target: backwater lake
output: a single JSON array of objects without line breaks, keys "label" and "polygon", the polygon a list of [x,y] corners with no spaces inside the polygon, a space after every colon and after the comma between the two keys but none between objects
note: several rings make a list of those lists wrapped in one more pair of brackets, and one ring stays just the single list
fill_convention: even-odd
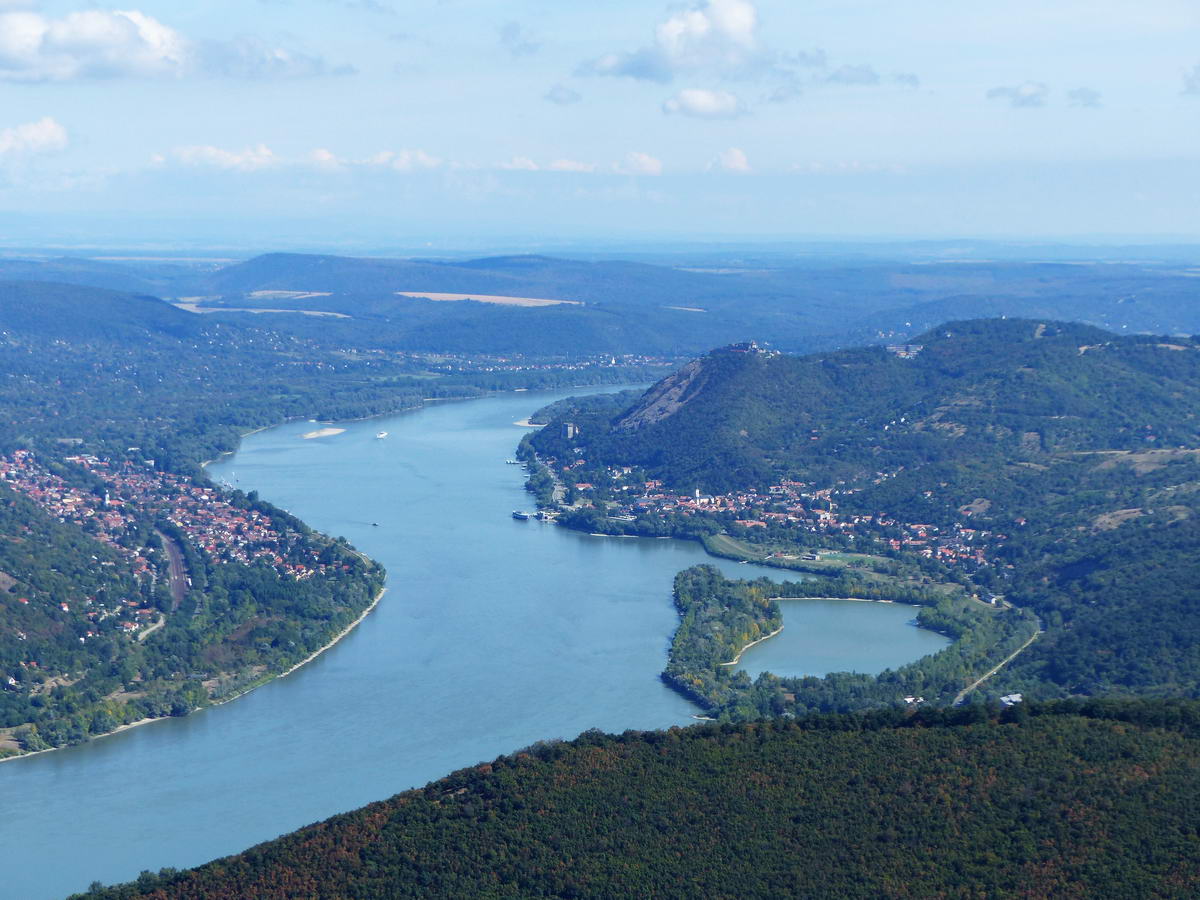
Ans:
[{"label": "backwater lake", "polygon": [[[0,765],[0,898],[46,900],[85,890],[92,880],[110,883],[134,879],[142,869],[194,866],[544,739],[572,738],[590,727],[616,732],[693,724],[699,710],[658,679],[677,620],[670,594],[675,573],[698,563],[713,564],[732,577],[783,577],[786,572],[712,558],[693,542],[593,537],[509,514],[533,506],[519,467],[506,464],[525,429],[513,425],[553,399],[613,388],[511,393],[340,425],[341,434],[304,440],[313,423],[289,423],[247,437],[238,452],[209,466],[212,478],[260,495],[328,534],[344,537],[388,568],[388,592],[373,613],[339,644],[299,670],[231,703],[184,718],[164,720],[78,746]],[[787,675],[846,670],[876,672],[911,661],[946,645],[944,637],[911,626],[915,608],[892,604],[805,600],[785,603],[785,631],[744,654],[741,668]]]}]

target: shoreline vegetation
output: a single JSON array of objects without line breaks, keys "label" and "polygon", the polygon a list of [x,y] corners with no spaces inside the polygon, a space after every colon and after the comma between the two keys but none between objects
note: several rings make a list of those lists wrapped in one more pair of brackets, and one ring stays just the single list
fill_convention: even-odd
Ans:
[{"label": "shoreline vegetation", "polygon": [[721,666],[734,666],[739,663],[744,653],[753,647],[764,642],[769,639],[774,637],[781,633],[784,629],[784,625],[780,625],[777,629],[747,644],[740,649],[732,660],[728,662],[720,663]]},{"label": "shoreline vegetation", "polygon": [[381,587],[368,607],[364,609],[361,614],[325,645],[312,653],[307,657],[273,678],[272,680],[284,678],[311,662],[332,648],[351,633],[378,605],[387,591],[387,587]]},{"label": "shoreline vegetation", "polygon": [[[838,584],[839,579],[808,578],[804,582],[777,584],[764,577],[752,581],[728,579],[712,565],[699,565],[677,574],[673,593],[680,618],[662,680],[701,707],[706,716],[727,722],[781,714],[841,713],[892,708],[908,703],[906,697],[925,697],[933,704],[951,705],[964,685],[980,686],[979,672],[996,672],[1034,641],[1042,625],[1033,613],[1014,607],[989,608],[963,593],[948,591],[946,586],[911,587],[884,583]],[[780,677],[766,672],[753,681],[746,671],[733,669],[747,649],[778,634],[783,628],[781,599],[831,599],[904,604],[919,607],[917,625],[952,638],[949,646],[903,666],[874,675],[838,671],[821,677]],[[785,597],[771,595],[782,587]]]},{"label": "shoreline vegetation", "polygon": [[[281,673],[266,675],[237,693],[227,697],[214,701],[209,705],[193,709],[189,715],[211,708],[222,706],[246,696],[258,688],[272,682],[286,677],[313,661],[347,637],[378,605],[387,591],[387,587],[382,587],[377,592],[370,605],[326,644],[289,668]],[[168,715],[146,718],[121,725],[110,731],[90,736],[84,744],[118,734],[142,726],[170,719],[176,717]],[[18,752],[14,755],[0,757],[0,764],[82,745],[75,744],[47,748],[34,751]]]}]

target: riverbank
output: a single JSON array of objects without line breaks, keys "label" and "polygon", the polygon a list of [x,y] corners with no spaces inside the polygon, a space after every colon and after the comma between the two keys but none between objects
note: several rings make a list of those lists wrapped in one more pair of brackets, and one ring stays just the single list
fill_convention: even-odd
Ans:
[{"label": "riverbank", "polygon": [[732,661],[718,664],[722,666],[733,666],[739,663],[744,653],[751,648],[779,634],[784,630],[784,626],[781,625],[778,629],[766,635],[747,644],[739,650],[735,657]]},{"label": "riverbank", "polygon": [[[247,695],[257,688],[276,680],[286,677],[314,660],[337,644],[351,633],[378,605],[388,590],[383,586],[376,594],[369,606],[355,619],[326,644],[286,670],[280,673],[264,677],[238,693],[205,706],[196,708],[191,714],[224,705]],[[122,725],[110,731],[91,736],[84,743],[88,743],[155,722],[171,718],[171,715],[142,719]],[[15,755],[0,758],[1,763],[27,758],[64,749],[68,746],[80,746],[78,743],[61,747],[54,747],[36,751],[20,752]]]},{"label": "riverbank", "polygon": [[[275,423],[258,427],[250,430],[239,435],[238,446],[247,437],[256,434],[283,423]],[[215,459],[204,460],[199,463],[199,468],[202,470],[206,469],[210,464],[238,452],[236,447],[235,449],[221,452]],[[290,419],[284,422],[297,420],[295,419]]]},{"label": "riverbank", "polygon": [[[88,743],[118,734],[141,726],[171,718],[170,716],[145,718],[119,726],[113,730],[99,734],[90,736],[84,743]],[[17,760],[25,759],[62,750],[72,746],[82,746],[78,744],[72,744],[59,747],[52,747],[35,751],[19,752],[15,755],[0,758],[0,764]]]},{"label": "riverbank", "polygon": [[[326,644],[286,670],[277,674],[264,676],[231,696],[223,698],[201,709],[225,705],[247,695],[261,686],[286,677],[314,660],[337,644],[352,632],[378,605],[387,591],[387,587],[381,587],[371,602],[356,619],[351,622]],[[359,553],[364,560],[367,558]]]},{"label": "riverbank", "polygon": [[276,677],[281,678],[286,677],[315,659],[322,654],[333,647],[352,632],[377,606],[387,592],[387,587],[381,587],[368,607],[352,622],[328,643],[304,659]]},{"label": "riverbank", "polygon": [[[86,743],[108,737],[148,724],[170,718],[170,716],[145,718],[119,726],[111,731],[89,737]],[[0,758],[0,763],[9,762],[20,759],[26,759],[64,749],[68,746],[81,746],[76,744],[62,747],[53,747],[35,751],[19,752],[15,755]]]}]

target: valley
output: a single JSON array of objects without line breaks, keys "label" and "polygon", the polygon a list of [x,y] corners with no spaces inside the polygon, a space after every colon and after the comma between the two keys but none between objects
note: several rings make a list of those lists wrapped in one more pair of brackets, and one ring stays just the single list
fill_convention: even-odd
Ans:
[{"label": "valley", "polygon": [[[43,776],[57,778],[55,822],[74,815],[89,871],[61,867],[58,894],[96,877],[128,880],[149,860],[184,868],[513,749],[586,731],[716,724],[821,721],[1006,725],[1055,704],[1123,698],[1133,718],[1200,691],[1192,567],[1197,550],[1197,350],[1192,337],[1116,336],[1088,325],[1044,319],[962,320],[876,344],[795,355],[744,340],[684,361],[662,342],[624,344],[633,353],[476,350],[413,350],[307,328],[296,314],[191,313],[151,298],[30,282],[0,292],[12,325],[5,334],[7,418],[0,422],[4,603],[1,754],[68,748],[5,764],[6,796],[29,822],[44,814]],[[21,890],[50,898],[37,847],[54,839],[28,824],[1,836],[31,861]],[[183,787],[146,784],[113,809],[114,791],[131,791],[117,762],[200,772]],[[259,284],[238,302],[338,305],[337,294]],[[195,826],[187,847],[172,839],[164,787],[183,792]],[[264,801],[238,828],[212,786],[220,781]],[[852,611],[868,616],[836,655],[820,655]],[[115,819],[141,838],[115,847],[93,824]],[[557,526],[512,518],[528,491]],[[468,324],[479,304],[447,303]],[[502,464],[515,451],[528,477]]]}]

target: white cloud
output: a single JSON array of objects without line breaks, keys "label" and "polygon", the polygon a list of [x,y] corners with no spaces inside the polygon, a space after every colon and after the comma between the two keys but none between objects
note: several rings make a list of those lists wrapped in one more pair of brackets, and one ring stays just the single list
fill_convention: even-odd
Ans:
[{"label": "white cloud", "polygon": [[834,84],[863,86],[871,86],[878,85],[881,81],[879,74],[872,66],[859,64],[861,65],[842,65],[827,76],[826,80]]},{"label": "white cloud", "polygon": [[136,11],[110,11],[90,10],[71,13],[60,19],[50,19],[33,12],[0,13],[0,78],[15,81],[63,81],[78,78],[101,78],[127,75],[150,76],[180,75],[188,65],[189,46],[181,34],[154,19]]},{"label": "white cloud", "polygon": [[580,173],[593,173],[596,169],[595,164],[587,163],[569,159],[557,159],[548,164],[546,168],[550,171]]},{"label": "white cloud", "polygon": [[577,173],[592,173],[597,169],[594,164],[563,158],[557,159],[545,165],[541,165],[532,159],[524,156],[516,156],[507,162],[501,163],[496,167],[502,170],[535,172],[539,171]]},{"label": "white cloud", "polygon": [[1086,87],[1080,87],[1068,91],[1067,96],[1069,105],[1074,107],[1091,108],[1098,108],[1102,106],[1102,94],[1098,91],[1094,89]]},{"label": "white cloud", "polygon": [[[527,156],[514,156],[510,160],[486,166],[443,159],[420,149],[387,150],[362,158],[341,157],[328,148],[319,147],[299,155],[281,156],[262,143],[239,151],[208,145],[182,146],[151,156],[150,161],[156,167],[171,165],[218,170],[233,173],[250,173],[271,170],[292,170],[307,169],[328,174],[376,171],[392,171],[404,173],[426,172],[439,169],[455,171],[485,170],[490,169],[515,172],[594,173],[598,168],[595,164],[568,158],[557,158],[545,165]],[[613,167],[615,171],[631,174],[661,175],[662,165],[658,160],[644,153],[630,153],[624,164]],[[4,153],[8,132],[0,132],[0,154]]]},{"label": "white cloud", "polygon": [[709,166],[710,171],[715,169],[733,173],[746,174],[752,171],[746,154],[741,148],[731,147],[718,155]]},{"label": "white cloud", "polygon": [[634,151],[627,154],[622,164],[615,167],[616,172],[623,174],[658,176],[662,174],[663,165],[660,160],[646,153],[638,151]]},{"label": "white cloud", "polygon": [[560,83],[555,85],[544,95],[544,99],[555,104],[562,106],[573,104],[578,102],[583,98],[578,92]]},{"label": "white cloud", "polygon": [[356,70],[351,66],[330,67],[319,57],[265,44],[257,39],[243,37],[228,42],[208,41],[193,46],[190,58],[193,69],[208,74],[239,78],[255,79],[307,77],[328,74],[338,75],[353,74]]},{"label": "white cloud", "polygon": [[440,168],[446,165],[445,161],[419,149],[405,149],[398,151],[382,151],[364,159],[342,158],[329,149],[320,147],[298,156],[280,156],[263,143],[239,151],[208,145],[183,146],[174,148],[167,153],[154,154],[151,158],[152,165],[162,166],[172,163],[185,166],[246,173],[274,169],[295,169],[304,168],[330,173],[369,169],[383,169],[406,173]]},{"label": "white cloud", "polygon": [[346,71],[342,69],[330,69],[318,58],[271,46],[247,37],[228,42],[207,41],[195,42],[159,20],[135,10],[85,10],[54,19],[35,12],[0,12],[0,80],[19,82],[49,82],[126,77],[175,78],[193,74],[227,75],[237,77],[292,77]]},{"label": "white cloud", "polygon": [[0,158],[37,155],[56,152],[65,149],[68,143],[68,136],[65,128],[52,118],[46,117],[40,120],[11,127],[0,130]]},{"label": "white cloud", "polygon": [[326,148],[316,148],[310,152],[308,158],[312,165],[320,169],[327,171],[340,171],[343,167],[343,165],[336,155]]},{"label": "white cloud", "polygon": [[664,102],[662,109],[667,114],[678,114],[692,117],[716,119],[721,118],[733,118],[745,112],[740,100],[730,92],[699,89],[686,89],[679,91],[676,95]]},{"label": "white cloud", "polygon": [[1027,81],[1019,85],[1011,86],[998,86],[987,91],[986,96],[988,100],[1005,100],[1014,108],[1032,108],[1045,106],[1050,89],[1045,83]]},{"label": "white cloud", "polygon": [[522,171],[538,171],[540,168],[538,164],[528,157],[521,157],[517,156],[506,163],[502,163],[497,167],[505,170]]},{"label": "white cloud", "polygon": [[674,13],[656,27],[654,44],[633,51],[607,54],[581,65],[581,72],[588,74],[628,77],[667,83],[679,72],[709,70],[735,75],[762,63],[757,37],[758,19],[756,7],[748,0],[704,0],[699,3]]},{"label": "white cloud", "polygon": [[419,149],[404,149],[397,152],[393,151],[384,151],[377,154],[365,161],[367,165],[390,168],[402,172],[409,172],[439,168],[443,165],[443,160]]},{"label": "white cloud", "polygon": [[172,150],[170,156],[178,162],[186,166],[215,168],[228,171],[251,172],[273,167],[280,164],[281,160],[264,143],[238,151],[230,151],[210,145],[176,147]]},{"label": "white cloud", "polygon": [[[730,79],[763,81],[770,85],[763,98],[770,103],[784,103],[799,97],[806,87],[825,88],[836,85],[880,86],[885,80],[875,68],[865,63],[832,67],[824,50],[784,51],[772,49],[762,37],[758,12],[754,0],[691,0],[689,5],[674,10],[655,29],[653,41],[637,49],[608,53],[580,64],[576,75],[623,77],[666,84],[683,77],[702,77],[708,80]],[[697,111],[701,108],[676,95],[663,106],[665,111],[690,115],[727,116],[746,111],[742,107],[717,113]],[[890,81],[911,88],[920,85],[916,74],[900,73]]]},{"label": "white cloud", "polygon": [[677,13],[656,28],[656,43],[676,67],[702,66],[717,61],[730,65],[740,65],[756,46],[757,12],[753,4],[744,0],[708,0],[700,6]]}]

